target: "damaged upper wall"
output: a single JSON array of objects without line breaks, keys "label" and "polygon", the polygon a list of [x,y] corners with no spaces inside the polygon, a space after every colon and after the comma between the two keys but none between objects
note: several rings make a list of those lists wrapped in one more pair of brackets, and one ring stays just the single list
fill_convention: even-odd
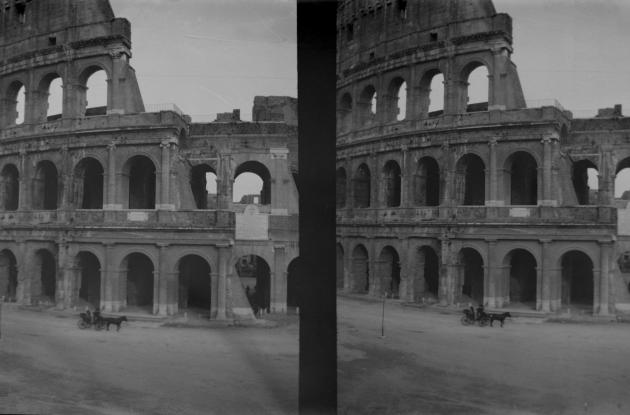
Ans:
[{"label": "damaged upper wall", "polygon": [[[63,88],[62,118],[81,118],[89,115],[143,113],[144,107],[134,69],[128,64],[131,57],[131,32],[129,20],[115,18],[109,0],[7,0],[0,14],[3,23],[0,29],[0,112],[0,127],[10,127],[16,124],[17,115],[17,95],[21,88],[25,87],[26,101],[24,112],[24,124],[30,124],[50,121],[47,116],[49,88],[52,81],[61,77]],[[105,71],[108,83],[107,106],[98,111],[88,112],[86,98],[87,82],[91,75],[100,70]]]},{"label": "damaged upper wall", "polygon": [[[406,120],[430,118],[428,109],[431,80],[438,74],[444,75],[444,115],[459,114],[476,110],[504,110],[525,108],[526,104],[516,68],[511,60],[512,48],[512,22],[509,15],[497,13],[491,0],[348,0],[339,4],[337,18],[337,61],[339,125],[346,130],[394,121],[398,112],[396,95],[404,83],[408,88]],[[479,103],[478,107],[469,107],[468,90],[468,79],[472,71],[481,66],[487,68],[489,84],[487,103]],[[370,100],[377,108],[370,111]]]}]

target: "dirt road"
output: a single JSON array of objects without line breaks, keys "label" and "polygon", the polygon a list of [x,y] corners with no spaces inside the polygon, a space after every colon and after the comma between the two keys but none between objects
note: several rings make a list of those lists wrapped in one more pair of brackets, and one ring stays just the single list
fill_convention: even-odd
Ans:
[{"label": "dirt road", "polygon": [[458,315],[402,307],[398,304],[387,303],[385,314],[385,338],[380,338],[381,320],[381,304],[346,298],[338,298],[339,337],[339,400],[340,414],[557,414],[630,414],[630,325],[621,323],[598,324],[544,323],[540,320],[517,318],[507,321],[504,328],[461,326]]},{"label": "dirt road", "polygon": [[60,318],[46,313],[4,308],[2,319],[2,337],[0,341],[0,413],[115,414],[292,414],[297,412],[298,381],[298,320],[274,328],[228,327],[206,328],[164,328],[151,323],[130,323],[119,331],[78,330],[75,318]]}]

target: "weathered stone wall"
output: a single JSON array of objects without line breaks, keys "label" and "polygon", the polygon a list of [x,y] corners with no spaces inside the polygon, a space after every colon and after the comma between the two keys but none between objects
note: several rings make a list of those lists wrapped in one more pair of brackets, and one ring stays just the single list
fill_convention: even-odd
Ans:
[{"label": "weathered stone wall", "polygon": [[[153,314],[170,315],[182,311],[183,263],[191,258],[207,267],[209,274],[197,276],[211,293],[209,314],[214,318],[251,317],[251,310],[234,266],[239,256],[257,254],[265,259],[271,271],[271,310],[277,312],[286,312],[287,271],[291,260],[297,257],[297,191],[295,185],[297,136],[296,127],[284,121],[192,124],[190,118],[174,111],[146,113],[133,69],[129,66],[130,48],[130,22],[114,18],[108,0],[75,1],[71,0],[26,2],[24,10],[12,0],[2,15],[5,23],[0,31],[0,48],[4,64],[0,66],[0,90],[12,92],[18,86],[26,86],[26,114],[24,124],[15,125],[15,97],[11,94],[0,101],[2,128],[0,134],[0,297],[25,304],[51,303],[63,308],[82,305],[81,292],[89,260],[97,263],[98,301],[90,306],[109,312],[125,311],[129,296],[142,289]],[[232,202],[232,188],[235,177],[253,163],[264,172],[270,200],[259,208],[269,224],[264,235],[254,242],[236,238],[236,214],[246,208]],[[98,115],[85,111],[85,80],[95,69],[104,69],[108,76],[108,99],[106,113]],[[193,168],[200,167],[217,175],[216,206],[197,206],[197,200],[207,200],[206,188],[193,190]],[[58,76],[64,84],[63,113],[55,119],[46,119],[47,82]],[[152,293],[148,282],[133,282],[139,274],[151,276]]]},{"label": "weathered stone wall", "polygon": [[[577,304],[602,315],[627,309],[628,291],[622,274],[614,264],[624,244],[616,233],[626,233],[625,214],[614,206],[614,179],[621,167],[627,167],[628,150],[624,131],[629,120],[619,113],[607,118],[573,119],[571,113],[555,105],[526,108],[512,53],[511,17],[496,12],[491,1],[366,2],[358,0],[342,2],[338,10],[338,69],[337,204],[338,266],[343,273],[343,290],[379,296],[386,292],[408,301],[435,301],[447,306],[473,302],[500,308],[523,302],[530,308],[547,312],[562,311]],[[468,75],[479,65],[488,69],[488,104],[468,103]],[[431,79],[438,74],[444,75],[444,111],[429,112]],[[586,168],[597,168],[599,180],[598,191],[589,190],[586,180]],[[401,101],[401,88],[406,85],[406,101]]]}]

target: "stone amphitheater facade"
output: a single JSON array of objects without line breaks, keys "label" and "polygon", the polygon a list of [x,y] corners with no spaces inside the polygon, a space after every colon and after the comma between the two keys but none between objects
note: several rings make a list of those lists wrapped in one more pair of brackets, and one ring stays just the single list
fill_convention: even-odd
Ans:
[{"label": "stone amphitheater facade", "polygon": [[[342,291],[375,297],[392,296],[407,302],[438,303],[446,306],[473,303],[495,308],[518,308],[550,312],[573,310],[602,315],[630,312],[629,219],[626,200],[614,199],[616,174],[630,165],[629,118],[623,117],[620,107],[604,109],[591,118],[576,118],[554,101],[527,106],[512,55],[512,21],[509,15],[497,12],[491,0],[460,1],[452,0],[348,0],[339,2],[337,20],[337,288]],[[469,76],[477,68],[487,69],[487,102],[469,102]],[[443,78],[443,109],[433,110],[432,81],[440,74]],[[597,184],[589,186],[589,171],[597,171]]]},{"label": "stone amphitheater facade", "polygon": [[[88,306],[108,312],[136,311],[162,315],[174,315],[195,305],[213,318],[247,318],[253,314],[236,264],[259,265],[253,277],[264,297],[263,305],[273,312],[285,312],[292,287],[290,271],[298,255],[297,240],[298,203],[295,179],[297,172],[296,99],[285,97],[256,97],[253,122],[241,122],[236,111],[230,118],[221,113],[216,123],[195,123],[174,106],[146,109],[131,63],[131,30],[129,20],[115,17],[108,0],[9,0],[0,12],[0,225],[0,297],[7,301],[67,308]],[[232,195],[235,178],[246,171],[260,176],[264,186],[255,206],[233,202]],[[95,71],[105,71],[107,79],[107,107],[87,108],[86,98],[87,81]],[[62,114],[47,116],[50,83],[60,77],[63,85]],[[25,88],[24,121],[18,125],[17,94]],[[207,195],[206,173],[216,174],[216,195]]]}]

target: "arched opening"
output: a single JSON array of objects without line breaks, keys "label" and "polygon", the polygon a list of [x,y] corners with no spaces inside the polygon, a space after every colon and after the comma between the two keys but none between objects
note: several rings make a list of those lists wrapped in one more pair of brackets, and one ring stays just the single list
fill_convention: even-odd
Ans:
[{"label": "arched opening", "polygon": [[400,294],[400,265],[399,256],[396,250],[390,246],[384,247],[379,256],[380,274],[380,294],[390,296],[394,298],[399,298]]},{"label": "arched opening", "polygon": [[359,111],[360,109],[360,125],[363,126],[371,123],[375,121],[377,109],[377,96],[376,89],[371,85],[366,86],[360,96]]},{"label": "arched opening", "polygon": [[271,178],[270,173],[266,166],[259,162],[255,161],[247,161],[237,167],[234,177],[233,194],[233,202],[238,203],[267,205],[271,204]]},{"label": "arched opening", "polygon": [[287,312],[295,312],[300,305],[300,289],[299,291],[300,284],[299,267],[300,259],[299,257],[292,260],[289,264],[287,271],[287,297],[286,301],[287,305]]},{"label": "arched opening", "polygon": [[351,96],[348,92],[342,95],[339,103],[338,112],[338,124],[341,131],[349,131],[352,127],[352,107],[353,105]]},{"label": "arched opening", "polygon": [[121,267],[125,275],[126,284],[124,285],[125,289],[125,306],[129,308],[135,308],[144,311],[152,312],[154,300],[154,265],[150,258],[144,254],[140,253],[132,253],[125,257]]},{"label": "arched opening", "polygon": [[484,298],[484,277],[483,260],[480,254],[475,250],[471,248],[464,248],[460,251],[459,258],[460,269],[461,275],[460,280],[462,289],[461,293],[463,297],[463,302],[472,302],[478,304],[483,304]]},{"label": "arched opening", "polygon": [[418,167],[415,175],[414,176],[414,204],[417,206],[438,206],[440,203],[440,175],[438,163],[433,157],[423,157],[418,162]]},{"label": "arched opening", "polygon": [[336,171],[336,208],[342,208],[346,206],[346,193],[347,191],[346,186],[347,180],[346,173],[345,169],[340,167]]},{"label": "arched opening", "polygon": [[192,167],[190,175],[190,184],[197,209],[216,209],[217,205],[217,181],[216,171],[207,164],[200,164]]},{"label": "arched opening", "polygon": [[384,184],[383,189],[385,202],[387,207],[398,207],[401,203],[401,171],[400,167],[396,161],[390,160],[385,165],[383,171],[383,180]]},{"label": "arched opening", "polygon": [[455,179],[455,200],[461,205],[485,205],[485,166],[481,158],[474,154],[469,153],[461,157],[457,163]]},{"label": "arched opening", "polygon": [[422,118],[431,117],[435,117],[443,115],[444,111],[444,76],[437,69],[433,69],[424,74],[420,82],[420,115]]},{"label": "arched opening", "polygon": [[396,77],[391,81],[388,90],[389,94],[388,101],[388,121],[403,121],[406,117],[407,95],[407,85],[404,79],[399,77]]},{"label": "arched opening", "polygon": [[422,246],[417,252],[417,261],[415,269],[416,275],[414,282],[414,294],[413,301],[419,301],[420,299],[429,300],[435,300],[438,298],[439,280],[439,262],[437,254],[434,249],[428,246]]},{"label": "arched opening", "polygon": [[58,193],[58,175],[56,167],[51,161],[46,160],[38,163],[36,168],[36,172],[33,179],[32,194],[32,206],[34,210],[53,210],[57,209]]},{"label": "arched opening", "polygon": [[597,204],[598,200],[597,189],[598,191],[598,174],[597,167],[590,160],[579,160],[581,161],[574,162],[572,168],[572,181],[576,195],[577,203],[580,205],[586,205]]},{"label": "arched opening", "polygon": [[536,160],[529,153],[522,151],[518,151],[511,155],[506,161],[505,171],[509,176],[506,181],[509,185],[509,191],[505,194],[510,194],[510,205],[537,205],[538,201],[538,185],[537,187],[538,170]]},{"label": "arched opening", "polygon": [[39,122],[43,122],[50,121],[61,118],[63,106],[63,84],[62,79],[57,73],[52,73],[43,77],[39,84],[38,89],[37,118]]},{"label": "arched opening", "polygon": [[178,307],[180,310],[187,309],[201,309],[204,313],[209,315],[211,307],[211,267],[205,259],[198,255],[190,254],[180,259],[177,267],[178,273]]},{"label": "arched opening", "polygon": [[474,62],[467,65],[464,69],[462,75],[462,79],[466,88],[464,96],[465,98],[465,112],[469,112],[488,111],[489,84],[488,71],[485,65],[478,62]]},{"label": "arched opening", "polygon": [[100,162],[92,157],[88,157],[81,160],[75,168],[74,175],[74,180],[73,199],[80,209],[103,209],[103,179],[104,171]]},{"label": "arched opening", "polygon": [[107,73],[101,68],[97,66],[92,66],[83,71],[79,78],[80,106],[81,114],[87,117],[106,114],[108,106],[108,80]]},{"label": "arched opening", "polygon": [[14,81],[8,86],[6,97],[6,107],[5,111],[6,121],[6,126],[9,127],[15,125],[19,125],[24,123],[25,119],[26,87],[20,81]]},{"label": "arched opening", "polygon": [[31,283],[31,293],[35,304],[55,304],[56,284],[56,261],[54,255],[49,251],[45,249],[41,249],[36,252],[34,258],[34,265]]},{"label": "arched opening", "polygon": [[336,246],[336,289],[344,289],[344,251],[342,246],[338,243]]},{"label": "arched opening", "polygon": [[16,166],[12,164],[5,165],[0,174],[0,185],[1,209],[7,211],[14,211],[18,209],[19,197],[19,174]]},{"label": "arched opening", "polygon": [[624,159],[617,165],[615,177],[614,188],[614,197],[618,199],[630,200],[630,157]]},{"label": "arched opening", "polygon": [[131,158],[126,162],[123,170],[123,174],[127,179],[122,182],[128,185],[126,191],[128,198],[128,209],[155,209],[156,173],[156,168],[153,162],[148,157],[139,155]]},{"label": "arched opening", "polygon": [[515,249],[506,256],[504,263],[508,272],[507,278],[509,282],[509,300],[510,304],[535,309],[536,307],[537,283],[537,263],[533,255],[529,252],[523,249]]},{"label": "arched opening", "polygon": [[352,270],[351,291],[358,293],[365,293],[369,292],[370,280],[369,274],[368,253],[366,249],[363,245],[357,245],[353,251],[352,258]]},{"label": "arched opening", "polygon": [[78,254],[78,262],[80,274],[79,299],[89,304],[93,309],[100,310],[101,292],[101,270],[100,263],[97,257],[92,253],[83,251]]},{"label": "arched opening", "polygon": [[561,299],[561,304],[568,307],[574,308],[585,308],[592,310],[594,299],[594,290],[593,263],[588,255],[580,251],[573,250],[564,254],[561,259],[562,280]]},{"label": "arched opening", "polygon": [[259,315],[259,311],[270,313],[270,267],[264,259],[256,255],[247,255],[239,258],[235,266],[237,274],[245,291],[249,303],[255,315]]},{"label": "arched opening", "polygon": [[361,164],[357,169],[353,181],[353,206],[359,208],[365,208],[370,207],[371,187],[371,177],[369,167],[365,164]]},{"label": "arched opening", "polygon": [[15,302],[17,298],[16,296],[18,283],[17,274],[18,272],[16,259],[13,253],[9,249],[0,251],[0,301],[9,302]]}]

